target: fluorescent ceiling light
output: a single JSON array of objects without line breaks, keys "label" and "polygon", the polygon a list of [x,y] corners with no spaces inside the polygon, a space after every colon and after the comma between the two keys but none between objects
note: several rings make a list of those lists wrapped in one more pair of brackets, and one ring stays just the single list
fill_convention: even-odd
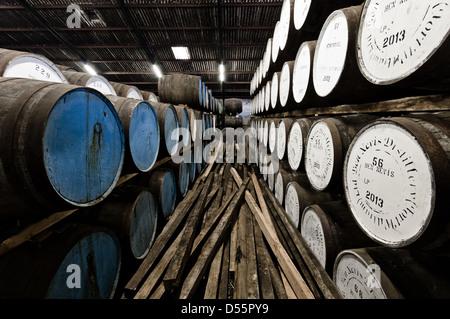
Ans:
[{"label": "fluorescent ceiling light", "polygon": [[171,48],[176,59],[181,60],[186,60],[190,59],[190,56],[189,51],[187,47],[171,47]]},{"label": "fluorescent ceiling light", "polygon": [[87,72],[92,75],[97,75],[97,73],[93,68],[92,66],[88,64],[84,64],[84,67]]},{"label": "fluorescent ceiling light", "polygon": [[225,78],[225,69],[223,64],[221,63],[219,66],[219,73],[220,81],[223,82]]},{"label": "fluorescent ceiling light", "polygon": [[161,78],[162,77],[162,73],[159,67],[155,64],[153,65],[153,69],[158,78]]}]

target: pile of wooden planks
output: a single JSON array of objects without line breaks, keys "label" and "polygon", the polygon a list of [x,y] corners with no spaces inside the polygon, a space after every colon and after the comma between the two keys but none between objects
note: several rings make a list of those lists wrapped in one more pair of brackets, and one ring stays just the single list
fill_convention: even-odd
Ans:
[{"label": "pile of wooden planks", "polygon": [[216,299],[288,299],[341,298],[333,282],[311,252],[299,233],[292,225],[283,209],[278,203],[263,181],[257,175],[251,166],[240,164],[226,164],[210,163],[183,200],[179,204],[154,243],[149,253],[126,285],[122,298],[127,299],[157,299],[161,298],[190,299],[195,298]]}]

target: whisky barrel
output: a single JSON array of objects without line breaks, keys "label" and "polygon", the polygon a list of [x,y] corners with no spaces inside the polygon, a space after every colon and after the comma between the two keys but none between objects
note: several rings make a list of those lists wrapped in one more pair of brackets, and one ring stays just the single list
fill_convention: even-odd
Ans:
[{"label": "whisky barrel", "polygon": [[345,201],[341,201],[323,202],[307,206],[302,213],[300,224],[300,233],[325,270],[332,276],[334,263],[337,256],[340,252],[346,249],[379,246],[363,233],[353,218]]},{"label": "whisky barrel", "polygon": [[160,146],[160,130],[156,113],[151,104],[147,102],[129,98],[107,95],[108,98],[114,106],[123,128],[125,139],[125,158],[124,162],[123,173],[127,173],[139,171],[146,172],[152,169],[157,159]]},{"label": "whisky barrel", "polygon": [[272,77],[271,86],[271,94],[270,92],[271,100],[271,111],[279,111],[280,107],[279,95],[280,87],[280,80],[281,72],[274,72]]},{"label": "whisky barrel", "polygon": [[55,64],[42,55],[26,52],[4,49],[0,49],[0,77],[11,77],[32,79],[51,82],[68,84],[69,83],[61,71]]},{"label": "whisky barrel", "polygon": [[279,201],[280,205],[284,205],[285,192],[289,183],[295,181],[300,184],[302,183],[306,184],[305,181],[307,180],[305,174],[300,172],[289,171],[284,169],[280,167],[278,172],[276,173],[274,185],[274,192],[275,198]]},{"label": "whisky barrel", "polygon": [[369,247],[356,249],[348,249],[341,252],[336,259],[333,272],[333,280],[344,299],[435,299],[450,298],[450,282],[448,274],[449,260],[423,253],[419,253],[405,249],[394,249],[386,247]]},{"label": "whisky barrel", "polygon": [[78,68],[71,66],[56,64],[54,65],[61,71],[79,72],[81,71]]},{"label": "whisky barrel", "polygon": [[227,98],[229,99],[225,99],[224,104],[225,113],[228,115],[236,115],[242,113],[243,109],[243,103],[242,99],[234,98]]},{"label": "whisky barrel", "polygon": [[159,97],[154,93],[149,91],[145,91],[141,90],[141,95],[142,93],[143,98],[145,101],[154,102],[159,102]]},{"label": "whisky barrel", "polygon": [[449,222],[447,211],[449,203],[449,177],[450,167],[449,150],[450,134],[447,125],[442,127],[437,124],[416,118],[400,117],[382,119],[369,123],[357,133],[349,148],[345,159],[343,175],[345,194],[350,210],[363,231],[372,239],[380,244],[394,248],[406,247],[427,250],[440,248],[448,243],[447,229]]},{"label": "whisky barrel", "polygon": [[113,191],[111,195],[100,205],[96,219],[96,223],[115,231],[119,237],[123,251],[124,258],[130,256],[134,259],[140,260],[146,257],[156,237],[158,216],[158,209],[156,201],[152,193],[144,188],[128,185],[122,185]]},{"label": "whisky barrel", "polygon": [[184,147],[188,146],[190,143],[191,139],[190,120],[187,108],[183,106],[174,105],[174,107],[177,113],[177,116],[178,120],[180,141]]},{"label": "whisky barrel", "polygon": [[75,85],[89,87],[97,90],[105,95],[111,95],[115,96],[117,95],[113,87],[106,78],[100,75],[92,75],[88,73],[82,72],[61,71],[69,83]]},{"label": "whisky barrel", "polygon": [[323,26],[316,44],[313,66],[313,82],[316,93],[321,97],[326,98],[334,103],[360,103],[385,99],[383,92],[388,90],[388,87],[376,86],[363,77],[358,67],[355,49],[355,44],[359,23],[362,6],[354,6],[337,10],[330,14]]},{"label": "whisky barrel", "polygon": [[190,151],[191,155],[190,158],[190,162],[188,163],[189,169],[189,184],[192,185],[193,185],[199,173],[197,170],[197,166],[195,162],[195,154],[192,148]]},{"label": "whisky barrel", "polygon": [[413,4],[401,0],[397,5],[387,4],[383,7],[376,1],[365,1],[363,9],[356,42],[358,65],[365,78],[372,83],[383,86],[392,85],[403,87],[415,87],[430,90],[446,91],[450,90],[448,55],[450,47],[450,10],[448,2],[434,0],[418,1]]},{"label": "whisky barrel", "polygon": [[269,38],[267,41],[266,48],[264,56],[264,61],[263,63],[264,69],[266,76],[271,73],[273,68],[272,59],[272,38]]},{"label": "whisky barrel", "polygon": [[184,198],[188,190],[189,186],[189,167],[188,162],[183,160],[180,163],[176,163],[172,161],[167,162],[163,167],[170,169],[174,174],[175,179],[177,188],[177,198],[181,198],[180,199]]},{"label": "whisky barrel", "polygon": [[295,61],[286,61],[283,65],[280,76],[279,82],[279,101],[281,106],[280,111],[292,109],[294,106],[295,101],[293,97],[292,86],[292,81],[293,69]]},{"label": "whisky barrel", "polygon": [[177,112],[175,108],[172,104],[156,102],[154,102],[150,104],[152,105],[157,115],[160,132],[160,145],[158,157],[159,159],[167,156],[176,154],[181,145],[179,145],[179,122]]},{"label": "whisky barrel", "polygon": [[305,117],[296,119],[292,124],[289,132],[287,141],[286,152],[290,168],[295,171],[299,169],[304,170],[304,156],[307,140],[308,133],[313,122],[313,120]]},{"label": "whisky barrel", "polygon": [[279,122],[276,139],[276,152],[279,160],[283,160],[287,158],[286,145],[287,147],[287,138],[289,134],[291,128],[294,122],[294,120],[289,118],[283,118],[283,119],[279,121]]},{"label": "whisky barrel", "polygon": [[278,36],[279,50],[277,61],[278,66],[281,61],[287,61],[293,59],[298,48],[302,34],[301,30],[295,28],[294,23],[294,0],[284,0],[282,6],[280,16],[280,23]]},{"label": "whisky barrel", "polygon": [[266,149],[268,148],[269,130],[269,121],[268,119],[264,119],[263,121],[262,132],[263,136],[262,137],[262,141],[263,145]]},{"label": "whisky barrel", "polygon": [[297,229],[299,225],[301,214],[306,207],[313,204],[328,201],[332,201],[333,197],[331,193],[325,192],[318,192],[310,188],[306,185],[304,180],[300,181],[302,182],[292,181],[287,185],[285,192],[284,205],[286,213],[293,223],[293,224]]},{"label": "whisky barrel", "polygon": [[268,143],[268,148],[271,154],[272,153],[276,153],[277,151],[277,132],[279,129],[279,124],[281,120],[276,118],[274,119],[269,120],[269,124]]},{"label": "whisky barrel", "polygon": [[[194,108],[208,108],[208,102],[207,98],[208,94],[207,87],[202,85],[204,84],[200,76],[181,74],[171,74],[169,75],[163,75],[158,81],[158,92],[160,100],[165,103],[178,104],[185,104]],[[204,103],[202,103],[202,94],[203,98]]]},{"label": "whisky barrel", "polygon": [[278,20],[275,25],[273,33],[272,41],[271,56],[271,62],[275,69],[275,63],[276,63],[278,59],[279,49],[280,47],[278,39],[279,38],[280,26],[280,21]]},{"label": "whisky barrel", "polygon": [[169,218],[174,211],[177,198],[177,184],[174,172],[170,168],[164,167],[159,167],[147,173],[144,173],[141,177],[139,185],[147,188],[152,193],[156,200],[158,206],[158,210],[162,215],[165,219]]},{"label": "whisky barrel", "polygon": [[198,122],[199,118],[199,114],[198,111],[188,107],[186,107],[187,113],[188,113],[189,123],[190,133],[191,141],[193,142],[197,139],[198,131],[198,127],[199,123]]},{"label": "whisky barrel", "polygon": [[360,0],[336,0],[332,1],[316,0],[295,0],[294,7],[294,25],[297,30],[303,30],[313,34],[317,37],[318,36],[323,25],[330,14],[337,9],[343,8],[354,5],[358,5],[363,2]]},{"label": "whisky barrel", "polygon": [[317,41],[305,41],[300,46],[295,59],[292,77],[292,93],[294,100],[300,108],[301,107],[320,106],[325,104],[326,99],[318,96],[314,88],[312,75],[314,55]]},{"label": "whisky barrel", "polygon": [[29,214],[36,210],[42,210],[45,215],[53,211],[76,206],[91,206],[101,201],[112,191],[120,176],[124,158],[125,147],[123,130],[118,115],[110,101],[98,91],[88,88],[65,84],[18,78],[1,78],[0,83],[0,129],[2,136],[0,147],[1,162],[0,167],[0,187],[3,199],[0,203],[1,215],[16,215]]},{"label": "whisky barrel", "polygon": [[270,110],[271,98],[270,93],[271,95],[271,81],[267,81],[265,88],[264,108],[264,110],[267,114]]},{"label": "whisky barrel", "polygon": [[370,121],[375,120],[377,116],[362,114],[346,116],[323,118],[316,121],[312,124],[308,133],[305,151],[305,170],[309,181],[314,190],[321,191],[328,189],[342,190],[342,172],[344,159],[348,148],[354,136],[358,130]]},{"label": "whisky barrel", "polygon": [[120,243],[116,234],[110,230],[97,226],[78,224],[65,224],[53,229],[50,236],[39,244],[27,242],[0,257],[0,298],[5,299],[112,299],[115,294],[121,269],[122,257]]},{"label": "whisky barrel", "polygon": [[135,86],[125,84],[121,83],[113,82],[110,81],[110,83],[114,89],[117,95],[117,96],[131,98],[139,100],[144,100],[140,90]]},{"label": "whisky barrel", "polygon": [[227,116],[226,114],[224,125],[225,123],[225,127],[230,127],[235,128],[242,127],[243,125],[242,117],[240,116]]}]

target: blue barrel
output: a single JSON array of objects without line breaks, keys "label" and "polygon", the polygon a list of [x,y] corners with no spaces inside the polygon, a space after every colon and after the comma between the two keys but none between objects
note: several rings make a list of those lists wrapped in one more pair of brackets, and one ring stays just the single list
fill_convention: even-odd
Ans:
[{"label": "blue barrel", "polygon": [[1,78],[0,83],[0,130],[2,134],[0,145],[1,164],[0,169],[0,191],[2,198],[0,202],[0,215],[18,216],[38,211],[48,214],[53,211],[75,206],[84,207],[99,203],[113,190],[120,176],[124,159],[125,147],[123,130],[116,111],[110,101],[102,94],[94,89],[72,85],[17,78]]},{"label": "blue barrel", "polygon": [[172,170],[174,174],[176,182],[178,194],[178,198],[182,199],[181,198],[185,197],[189,187],[190,178],[189,174],[190,172],[189,163],[185,161],[183,161],[180,163],[175,163],[171,161],[167,163],[163,166]]},{"label": "blue barrel", "polygon": [[112,102],[118,114],[124,131],[126,148],[124,169],[122,170],[126,173],[138,171],[145,172],[149,171],[154,165],[158,156],[160,145],[160,133],[157,115],[153,107],[149,102],[129,98],[107,95],[108,99]]},{"label": "blue barrel", "polygon": [[202,84],[202,92],[203,98],[203,102],[202,106],[204,110],[205,109],[207,108],[207,99],[208,99],[207,95],[206,91],[207,93],[207,88],[204,82]]},{"label": "blue barrel", "polygon": [[179,123],[180,133],[179,131],[180,138],[180,142],[182,142],[184,147],[188,146],[190,143],[191,138],[190,134],[190,120],[187,108],[182,106],[174,106],[175,110],[176,110]]},{"label": "blue barrel", "polygon": [[177,114],[175,107],[171,104],[166,103],[152,102],[151,104],[155,110],[158,120],[160,131],[160,145],[158,158],[162,158],[170,155],[171,156],[177,152],[177,148],[179,140],[179,122]]},{"label": "blue barrel", "polygon": [[144,188],[130,185],[122,185],[113,191],[113,192],[99,207],[98,214],[95,221],[100,225],[114,230],[119,236],[123,248],[124,257],[130,256],[137,260],[145,258],[149,251],[155,239],[157,230],[158,213],[158,209],[156,201],[152,193]]},{"label": "blue barrel", "polygon": [[198,173],[196,168],[197,168],[195,161],[194,151],[192,149],[191,151],[191,160],[189,164],[189,181],[191,185],[194,183]]},{"label": "blue barrel", "polygon": [[108,299],[113,297],[116,290],[121,268],[122,254],[119,240],[115,233],[98,226],[79,224],[67,224],[58,226],[50,236],[38,245],[31,243],[25,243],[0,257],[0,299],[7,299]]},{"label": "blue barrel", "polygon": [[150,172],[148,178],[147,186],[151,193],[154,195],[158,205],[158,209],[161,213],[164,219],[170,217],[173,212],[174,211],[177,197],[177,185],[176,181],[175,176],[172,170],[168,168],[164,168],[160,167]]}]

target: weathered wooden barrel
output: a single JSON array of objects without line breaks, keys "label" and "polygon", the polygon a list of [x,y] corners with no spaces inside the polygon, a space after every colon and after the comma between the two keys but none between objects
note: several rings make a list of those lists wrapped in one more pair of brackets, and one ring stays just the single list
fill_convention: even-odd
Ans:
[{"label": "weathered wooden barrel", "polygon": [[156,113],[151,104],[145,101],[109,95],[107,97],[114,106],[121,122],[125,138],[125,158],[124,162],[123,173],[127,173],[139,171],[146,172],[153,168],[158,156],[160,145],[160,130]]},{"label": "weathered wooden barrel", "polygon": [[277,154],[279,160],[283,160],[287,158],[286,145],[287,147],[287,138],[292,125],[294,121],[293,119],[288,118],[284,118],[279,120],[278,127],[276,137],[276,147],[275,151]]},{"label": "weathered wooden barrel", "polygon": [[265,109],[265,93],[266,87],[264,86],[262,86],[259,92],[259,100],[258,98],[259,106],[259,112],[260,114],[264,113]]},{"label": "weathered wooden barrel", "polygon": [[117,95],[118,96],[136,99],[139,100],[144,100],[140,90],[135,86],[125,84],[121,83],[113,82],[110,81],[110,83],[114,89]]},{"label": "weathered wooden barrel", "polygon": [[70,66],[65,65],[55,64],[56,67],[61,71],[79,72],[81,71],[78,68]]},{"label": "weathered wooden barrel", "polygon": [[148,91],[144,91],[142,90],[140,91],[142,95],[144,100],[146,101],[153,102],[159,102],[159,98],[155,93]]},{"label": "weathered wooden barrel", "polygon": [[272,38],[269,38],[267,41],[266,48],[264,56],[263,65],[266,76],[272,72],[273,72],[272,55]]},{"label": "weathered wooden barrel", "polygon": [[306,41],[301,44],[295,58],[294,66],[292,76],[292,81],[291,85],[293,98],[298,107],[320,106],[325,104],[326,99],[322,97],[318,96],[314,88],[312,73],[314,56],[317,40],[313,41]]},{"label": "weathered wooden barrel", "polygon": [[191,122],[187,108],[183,106],[174,105],[174,107],[177,113],[178,122],[179,126],[179,135],[180,141],[184,147],[188,146],[190,144],[191,138],[191,133],[190,124]]},{"label": "weathered wooden barrel", "polygon": [[228,115],[234,115],[242,113],[243,109],[243,103],[242,99],[234,98],[229,98],[224,100],[224,105],[225,113]]},{"label": "weathered wooden barrel", "polygon": [[422,120],[417,118],[399,117],[392,117],[371,122],[359,130],[349,148],[344,162],[343,179],[346,198],[353,216],[365,233],[372,239],[380,244],[394,248],[406,247],[424,249],[440,249],[449,243],[446,229],[450,226],[448,216],[450,168],[449,147],[450,137],[449,126]]},{"label": "weathered wooden barrel", "polygon": [[318,192],[311,189],[306,185],[304,180],[300,183],[296,181],[291,181],[287,186],[285,192],[284,204],[285,210],[287,214],[293,223],[295,227],[299,227],[300,218],[303,211],[307,206],[318,203],[328,201],[332,201],[333,197],[331,193],[325,192]]},{"label": "weathered wooden barrel", "polygon": [[305,117],[296,119],[292,124],[288,134],[286,150],[287,157],[290,168],[294,171],[299,170],[304,170],[304,156],[307,140],[308,133],[313,122],[313,119]]},{"label": "weathered wooden barrel", "polygon": [[268,148],[269,130],[269,119],[263,119],[263,124],[262,128],[263,136],[263,141],[262,139],[263,145],[264,147]]},{"label": "weathered wooden barrel", "polygon": [[50,236],[40,243],[27,242],[0,257],[0,295],[2,299],[112,299],[115,294],[120,273],[122,258],[120,242],[115,233],[102,227],[82,224],[65,224],[52,229]]},{"label": "weathered wooden barrel", "polygon": [[358,30],[359,22],[362,6],[356,6],[339,9],[330,14],[323,26],[316,44],[313,67],[313,82],[315,90],[318,96],[325,98],[332,103],[360,103],[379,100],[386,99],[387,95],[386,91],[391,89],[387,87],[376,86],[363,77],[358,67],[356,60],[355,43]]},{"label": "weathered wooden barrel", "polygon": [[316,191],[331,190],[342,190],[342,172],[345,155],[353,137],[359,129],[372,120],[376,119],[376,116],[367,114],[357,114],[348,116],[321,118],[312,124],[308,133],[305,149],[305,155],[304,159],[305,165],[305,170],[311,185]]},{"label": "weathered wooden barrel", "polygon": [[285,170],[281,166],[275,176],[274,188],[274,192],[275,198],[279,201],[280,205],[284,205],[285,192],[289,183],[295,181],[300,184],[303,183],[307,186],[305,182],[307,181],[306,175],[304,173]]},{"label": "weathered wooden barrel", "polygon": [[448,2],[435,0],[419,1],[414,1],[414,5],[405,1],[401,1],[395,5],[390,3],[383,7],[376,1],[365,1],[363,9],[356,42],[358,64],[362,73],[367,80],[378,85],[394,85],[408,88],[413,86],[421,89],[445,91],[450,91],[450,67],[448,61],[448,54],[450,47],[450,10]]},{"label": "weathered wooden barrel", "polygon": [[272,41],[271,56],[271,62],[274,68],[275,68],[275,65],[278,60],[279,50],[280,47],[278,39],[279,38],[280,26],[280,21],[278,20],[275,25],[273,33]]},{"label": "weathered wooden barrel", "polygon": [[112,193],[105,201],[101,203],[96,219],[96,223],[113,230],[117,233],[121,242],[124,257],[129,255],[134,259],[140,260],[146,257],[153,243],[157,233],[158,209],[156,201],[152,193],[144,188],[128,185],[122,185],[115,189]]},{"label": "weathered wooden barrel", "polygon": [[279,125],[281,121],[281,120],[276,118],[274,119],[269,120],[269,129],[268,144],[268,148],[271,154],[272,153],[277,153],[277,134],[279,129]]},{"label": "weathered wooden barrel", "polygon": [[174,174],[174,175],[176,181],[177,191],[177,197],[181,199],[184,198],[187,193],[189,186],[190,179],[189,174],[190,171],[189,168],[188,162],[184,161],[179,162],[181,163],[176,163],[172,161],[168,161],[164,166],[165,167],[171,169]]},{"label": "weathered wooden barrel", "polygon": [[69,83],[58,67],[52,62],[44,56],[27,52],[4,49],[0,49],[0,76],[5,77],[25,78],[51,82],[68,84]]},{"label": "weathered wooden barrel", "polygon": [[191,154],[190,163],[188,163],[189,169],[189,181],[190,185],[193,185],[198,175],[197,166],[195,162],[195,154],[193,150],[191,148]]},{"label": "weathered wooden barrel", "polygon": [[295,29],[306,31],[316,36],[318,36],[323,25],[330,14],[334,11],[338,9],[361,4],[361,0],[336,0],[332,1],[314,0],[295,0],[294,7],[294,23]]},{"label": "weathered wooden barrel", "polygon": [[243,121],[241,116],[225,116],[225,127],[231,127],[235,128],[242,127],[243,125]]},{"label": "weathered wooden barrel", "polygon": [[188,114],[189,122],[190,133],[191,141],[194,142],[198,136],[197,137],[198,132],[198,128],[199,112],[191,108],[187,107],[186,108]]},{"label": "weathered wooden barrel", "polygon": [[294,108],[295,102],[292,91],[292,81],[293,69],[295,61],[286,61],[283,65],[280,76],[279,82],[279,94],[278,92],[280,107],[279,111],[285,111]]},{"label": "weathered wooden barrel", "polygon": [[386,247],[366,247],[368,248],[350,249],[342,251],[336,259],[333,272],[333,280],[344,299],[447,299],[450,295],[450,282],[448,274],[448,259],[439,258],[428,254],[415,252],[405,249],[394,249]]},{"label": "weathered wooden barrel", "polygon": [[293,59],[298,48],[301,42],[300,40],[302,35],[301,30],[295,29],[294,22],[294,0],[284,0],[282,5],[279,22],[280,23],[278,33],[278,42],[279,50],[276,64],[281,67],[280,63]]},{"label": "weathered wooden barrel", "polygon": [[174,172],[170,168],[164,167],[159,167],[147,173],[144,173],[138,186],[143,186],[148,188],[155,198],[158,206],[158,210],[161,214],[164,219],[169,218],[173,212],[175,208],[177,197],[177,184]]},{"label": "weathered wooden barrel", "polygon": [[271,97],[270,98],[271,90],[271,81],[267,81],[265,88],[264,108],[264,110],[267,114],[270,111]]},{"label": "weathered wooden barrel", "polygon": [[97,90],[105,95],[111,95],[115,96],[117,95],[113,87],[106,78],[100,75],[92,75],[88,73],[82,72],[61,71],[69,83],[75,85],[89,87]]},{"label": "weathered wooden barrel", "polygon": [[1,165],[0,170],[0,186],[2,197],[0,204],[1,214],[16,216],[30,213],[36,210],[42,210],[45,214],[73,206],[91,206],[101,201],[112,191],[120,176],[124,159],[125,147],[123,130],[118,115],[110,101],[99,92],[93,89],[64,84],[18,78],[1,78],[0,83],[0,129],[2,133],[2,142],[0,146]]},{"label": "weathered wooden barrel", "polygon": [[345,201],[341,201],[323,202],[307,206],[302,213],[300,224],[300,233],[325,270],[332,276],[334,263],[337,256],[340,252],[346,249],[379,246],[363,233],[353,218]]},{"label": "weathered wooden barrel", "polygon": [[185,104],[193,108],[207,108],[208,104],[206,97],[208,92],[200,76],[184,74],[171,74],[169,75],[163,75],[158,81],[158,93],[160,100],[165,103],[178,104]]},{"label": "weathered wooden barrel", "polygon": [[171,156],[177,153],[178,149],[181,145],[179,145],[179,122],[177,112],[175,108],[172,104],[156,102],[150,104],[152,105],[157,115],[160,132],[160,146],[159,150],[158,159],[166,156]]}]

